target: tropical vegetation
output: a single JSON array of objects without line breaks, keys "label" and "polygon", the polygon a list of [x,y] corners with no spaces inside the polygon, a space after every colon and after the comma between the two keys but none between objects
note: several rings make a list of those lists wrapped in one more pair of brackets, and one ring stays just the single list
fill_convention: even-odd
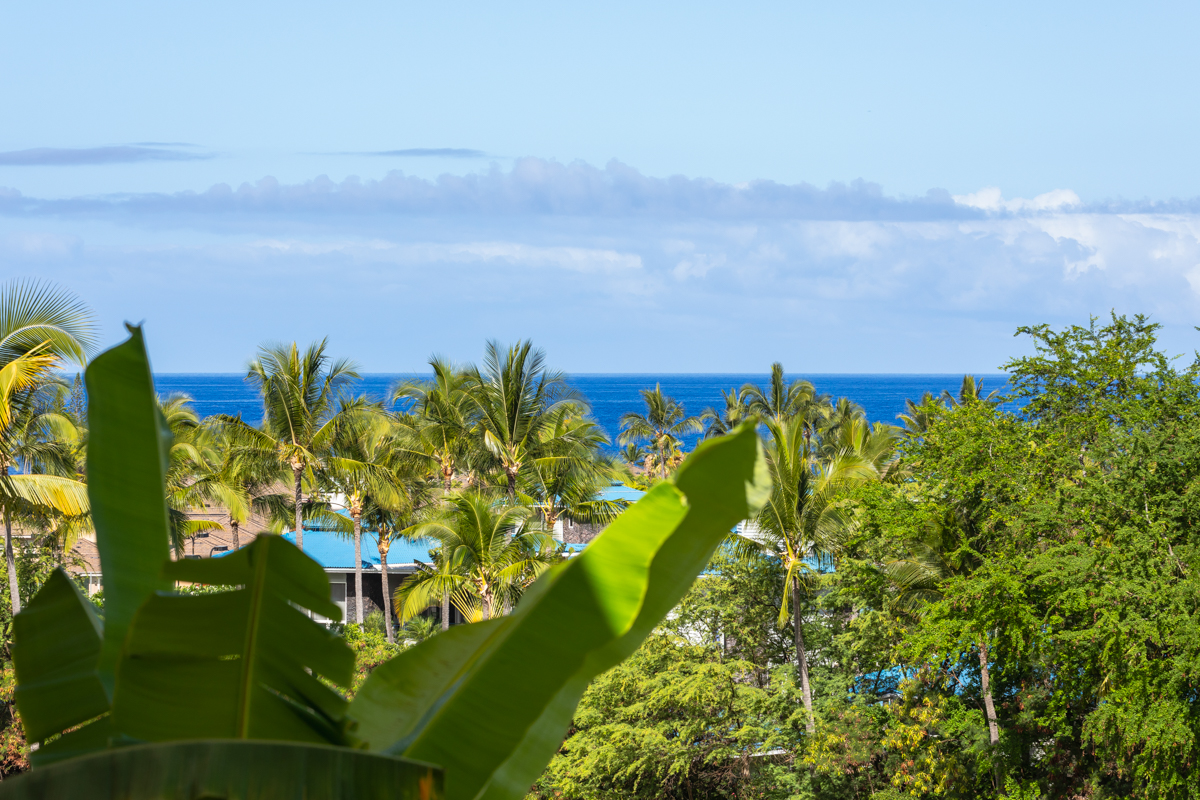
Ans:
[{"label": "tropical vegetation", "polygon": [[[230,604],[212,613],[237,620],[251,562],[272,571],[300,569],[305,530],[323,529],[354,543],[357,566],[348,623],[322,626],[327,661],[302,663],[290,698],[322,741],[340,743],[350,724],[362,741],[407,742],[401,753],[445,766],[448,794],[502,782],[504,796],[595,798],[1199,797],[1200,499],[1200,364],[1172,361],[1156,345],[1156,326],[1142,317],[1113,317],[1066,328],[1022,327],[1035,352],[1002,365],[1008,383],[993,386],[966,375],[958,392],[913,398],[892,426],[774,365],[764,383],[730,387],[718,406],[693,415],[659,386],[645,391],[610,443],[585,400],[531,343],[488,344],[479,366],[431,359],[431,378],[400,383],[384,399],[361,396],[353,362],[332,358],[325,343],[263,346],[246,373],[264,401],[261,420],[198,416],[189,398],[96,393],[63,375],[94,354],[94,318],[76,297],[46,284],[17,282],[0,289],[0,503],[5,525],[7,591],[0,598],[4,667],[0,674],[0,771],[28,770],[33,742],[68,741],[57,732],[105,713],[132,738],[250,734],[254,719],[201,731],[177,720],[211,714],[145,686],[117,686],[131,659],[158,659],[172,686],[183,680],[177,652],[139,638],[137,618],[152,592],[164,591],[162,626],[195,604]],[[102,691],[50,728],[17,722],[22,700],[13,672],[15,615],[44,594],[68,606],[81,552],[94,545],[105,565],[95,671]],[[688,450],[718,445],[752,439],[763,455],[748,484],[760,493],[701,547],[632,536],[673,491],[702,502],[688,487]],[[138,408],[163,422],[162,472],[152,483],[122,482],[95,466],[130,444],[112,437]],[[518,658],[543,693],[533,700],[493,674],[467,686],[405,683],[478,655],[492,665]],[[394,547],[417,542],[428,554],[411,578],[383,585],[382,606],[366,602],[362,574],[369,541],[383,565]],[[634,601],[620,574],[589,572],[619,551],[596,547],[607,539],[643,559],[652,578],[670,573],[671,591]],[[124,505],[154,501],[162,507],[161,531],[134,550],[102,544],[105,533],[133,523]],[[473,713],[490,704],[534,738],[492,762],[471,757],[498,751]],[[450,703],[418,730],[367,707],[382,703],[427,710],[424,691]],[[333,619],[340,613],[322,600],[283,593],[290,610]],[[205,560],[196,543],[221,529],[232,536],[229,554]],[[645,508],[604,498],[618,481],[648,491]],[[113,571],[142,570],[137,595],[114,587]],[[608,531],[584,550],[562,539],[577,528]],[[146,565],[166,562],[187,603],[175,603],[170,581]],[[270,544],[292,530],[293,551]],[[565,647],[586,640],[590,657]],[[317,595],[329,589],[309,570]],[[280,609],[279,626],[299,624]]]}]

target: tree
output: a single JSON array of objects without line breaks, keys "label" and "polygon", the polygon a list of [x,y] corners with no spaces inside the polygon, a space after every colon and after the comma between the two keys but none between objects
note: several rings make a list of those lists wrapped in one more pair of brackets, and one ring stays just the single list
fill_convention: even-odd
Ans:
[{"label": "tree", "polygon": [[559,436],[547,436],[547,429],[562,418],[558,414],[568,408],[580,416],[584,409],[580,395],[569,386],[563,373],[547,369],[543,351],[534,349],[531,342],[519,342],[505,350],[494,340],[486,345],[483,369],[476,367],[469,370],[466,388],[475,413],[474,431],[484,450],[502,473],[509,498],[515,497],[519,473],[531,461],[554,449],[561,456],[564,451],[587,445],[570,438],[576,431],[568,429]]},{"label": "tree", "polygon": [[801,416],[810,426],[815,423],[829,403],[828,395],[818,395],[813,384],[801,378],[788,384],[785,379],[782,363],[774,362],[771,368],[771,375],[766,388],[747,383],[741,393],[749,412],[766,420],[784,421]]},{"label": "tree", "polygon": [[980,401],[991,404],[999,404],[1003,399],[999,389],[993,390],[984,394],[984,381],[972,375],[964,375],[957,398],[947,390],[942,391],[942,399],[945,404],[952,407],[956,405],[964,405],[971,402]]},{"label": "tree", "polygon": [[345,497],[346,508],[352,520],[355,567],[355,621],[361,625],[364,617],[363,601],[361,540],[363,514],[369,499],[381,507],[394,507],[401,502],[390,465],[398,456],[395,441],[395,430],[383,415],[382,409],[362,398],[342,402],[339,414],[347,421],[338,427],[325,462],[325,480]]},{"label": "tree", "polygon": [[220,457],[186,394],[175,394],[158,400],[158,406],[170,434],[166,478],[167,503],[172,547],[177,555],[183,555],[186,542],[191,541],[194,556],[196,535],[221,528],[220,524],[210,520],[191,519],[187,513],[207,500],[217,500],[242,516],[246,513],[247,500],[238,489],[223,482],[214,468]]},{"label": "tree", "polygon": [[703,426],[699,418],[686,415],[685,407],[673,398],[663,394],[660,383],[652,390],[641,390],[645,412],[628,412],[622,415],[619,422],[621,430],[617,440],[622,445],[638,442],[647,442],[652,458],[648,458],[665,479],[671,466],[680,460],[681,436],[702,431]]},{"label": "tree", "polygon": [[411,449],[432,461],[440,477],[444,492],[451,492],[454,475],[468,459],[473,405],[468,389],[470,382],[469,371],[461,369],[436,356],[429,361],[434,374],[433,380],[404,382],[396,386],[392,393],[392,402],[410,401],[412,405],[409,415],[401,415],[401,422],[411,434]]},{"label": "tree", "polygon": [[534,459],[523,472],[517,495],[519,501],[539,514],[547,532],[553,532],[557,523],[564,519],[573,522],[600,523],[612,521],[623,508],[625,504],[598,499],[599,492],[611,483],[617,471],[611,460],[603,455],[600,449],[608,440],[601,428],[593,421],[579,415],[573,406],[567,405],[552,413],[550,423],[544,426],[541,433],[540,457]]},{"label": "tree", "polygon": [[85,487],[72,476],[49,474],[10,474],[12,468],[20,466],[12,435],[17,430],[28,430],[29,420],[13,425],[22,411],[27,413],[52,372],[68,361],[83,365],[95,345],[96,331],[92,312],[76,297],[47,283],[35,281],[11,281],[0,289],[0,499],[6,520],[5,549],[9,584],[15,613],[20,606],[11,534],[11,512],[20,502],[48,507],[71,517],[86,513],[88,506]]},{"label": "tree", "polygon": [[852,516],[839,500],[839,493],[858,482],[876,477],[875,467],[852,453],[840,453],[828,461],[822,461],[810,453],[806,437],[807,427],[801,417],[781,421],[772,418],[768,423],[767,462],[774,488],[770,499],[756,517],[757,530],[743,539],[747,546],[764,548],[776,554],[783,562],[785,590],[778,617],[779,627],[787,625],[790,610],[794,631],[795,659],[810,733],[816,730],[808,661],[804,640],[802,612],[803,576],[812,570],[805,559],[833,558],[853,526]]},{"label": "tree", "polygon": [[395,641],[392,618],[392,599],[387,568],[389,551],[394,542],[412,539],[408,531],[420,523],[432,508],[432,497],[428,483],[410,460],[400,459],[391,462],[391,481],[395,489],[395,497],[390,506],[383,506],[373,497],[368,497],[363,518],[375,533],[381,572],[381,582],[386,639],[390,643]]},{"label": "tree", "polygon": [[217,484],[229,487],[230,491],[246,501],[225,505],[234,550],[241,548],[240,529],[248,520],[251,512],[267,517],[272,530],[279,530],[293,518],[291,499],[287,493],[278,490],[279,485],[285,485],[289,475],[282,469],[273,452],[238,445],[238,430],[227,425],[219,419],[206,420],[208,433],[212,438],[217,458],[209,473],[198,477],[199,482],[211,481]]},{"label": "tree", "polygon": [[730,432],[750,416],[748,392],[733,388],[728,391],[721,391],[725,402],[725,407],[719,412],[713,408],[706,408],[701,414],[699,418],[704,425],[704,431],[703,438],[708,439],[716,436],[725,435]]},{"label": "tree", "polygon": [[470,621],[488,620],[504,609],[511,608],[534,579],[558,560],[555,541],[531,521],[532,511],[520,506],[499,504],[496,497],[478,492],[466,492],[453,498],[447,511],[437,520],[418,524],[405,530],[410,537],[435,539],[442,551],[440,569],[425,569],[397,590],[396,597],[401,622],[407,621],[448,592],[455,607]]},{"label": "tree", "polygon": [[314,471],[322,468],[338,427],[353,421],[337,406],[340,395],[358,375],[352,361],[331,359],[326,353],[327,340],[320,340],[301,353],[296,345],[261,345],[257,358],[248,367],[247,380],[259,390],[264,403],[264,416],[261,427],[256,429],[242,423],[239,417],[223,420],[236,430],[238,444],[272,452],[280,465],[290,469],[292,477],[294,528],[297,547],[303,548],[303,489],[306,478],[311,486],[317,485]]},{"label": "tree", "polygon": [[21,607],[16,561],[12,543],[12,523],[19,514],[27,524],[41,516],[53,528],[62,530],[64,540],[77,538],[79,530],[86,526],[87,504],[75,495],[82,493],[76,452],[83,434],[70,417],[56,409],[54,400],[63,388],[56,380],[45,375],[9,396],[7,424],[0,430],[0,456],[5,464],[11,464],[19,469],[19,474],[7,477],[19,487],[52,485],[56,484],[73,492],[60,498],[55,491],[43,502],[31,501],[21,496],[2,498],[5,538],[5,554],[11,603],[15,614]]}]

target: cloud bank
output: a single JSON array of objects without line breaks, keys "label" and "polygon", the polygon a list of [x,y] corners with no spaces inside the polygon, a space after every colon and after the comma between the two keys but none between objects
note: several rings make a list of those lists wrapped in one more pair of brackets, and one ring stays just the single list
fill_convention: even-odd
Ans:
[{"label": "cloud bank", "polygon": [[1200,200],[1085,203],[1067,188],[1028,198],[1007,198],[995,187],[955,196],[938,189],[918,197],[894,197],[866,181],[819,187],[759,181],[733,185],[700,178],[646,176],[618,161],[599,167],[523,158],[510,169],[425,180],[394,171],[377,180],[314,180],[286,185],[272,179],[189,192],[44,200],[0,189],[0,258],[10,269],[53,277],[96,301],[113,318],[145,319],[162,330],[164,370],[236,369],[259,341],[327,335],[376,371],[416,369],[432,351],[473,359],[484,339],[532,336],[549,349],[556,364],[575,371],[762,371],[774,359],[799,372],[992,371],[1024,346],[1010,337],[1017,325],[1086,323],[1089,314],[1145,312],[1164,324],[1167,346],[1189,351],[1200,312]]},{"label": "cloud bank", "polygon": [[171,149],[163,149],[169,147],[191,147],[183,143],[159,143],[147,142],[131,145],[68,149],[64,148],[37,148],[14,151],[0,152],[0,166],[70,166],[120,164],[153,161],[191,161],[211,158],[212,154]]},{"label": "cloud bank", "polygon": [[465,158],[469,159],[486,157],[487,153],[481,150],[457,148],[410,148],[406,149],[368,152],[362,154],[375,156],[416,157]]}]

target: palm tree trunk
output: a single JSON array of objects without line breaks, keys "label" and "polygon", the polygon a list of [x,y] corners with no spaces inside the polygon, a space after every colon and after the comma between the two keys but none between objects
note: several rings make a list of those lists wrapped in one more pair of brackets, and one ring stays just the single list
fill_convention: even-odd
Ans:
[{"label": "palm tree trunk", "polygon": [[394,642],[394,636],[387,568],[387,559],[389,544],[383,531],[381,529],[377,534],[377,538],[380,561],[383,604],[386,640],[390,643]]},{"label": "palm tree trunk", "polygon": [[448,591],[443,592],[441,611],[441,629],[444,631],[448,630],[450,626],[450,600]]},{"label": "palm tree trunk", "polygon": [[510,497],[515,497],[516,481],[516,472],[506,468],[507,482],[507,492]]},{"label": "palm tree trunk", "polygon": [[356,621],[359,625],[363,625],[363,606],[361,532],[361,514],[353,514],[353,533],[355,568],[356,614]]},{"label": "palm tree trunk", "polygon": [[806,729],[809,734],[815,733],[815,723],[807,657],[802,630],[802,621],[800,601],[801,597],[799,577],[794,575],[792,581],[792,596],[794,633],[797,667],[800,679],[803,703],[806,711]]},{"label": "palm tree trunk", "polygon": [[983,697],[988,724],[990,744],[994,746],[999,743],[999,728],[992,694],[990,686],[990,671],[988,665],[988,649],[986,641],[982,640],[978,644],[981,673],[981,690]]},{"label": "palm tree trunk", "polygon": [[233,549],[236,550],[240,548],[239,533],[239,524],[237,520],[232,520],[231,518],[230,524],[232,536]]},{"label": "palm tree trunk", "polygon": [[449,494],[452,490],[452,486],[453,468],[443,465],[442,470],[444,486],[444,493]]},{"label": "palm tree trunk", "polygon": [[302,501],[302,485],[303,467],[293,467],[294,479],[294,523],[295,543],[300,550],[303,550],[303,535],[302,512],[301,499]]},{"label": "palm tree trunk", "polygon": [[13,615],[20,613],[21,607],[18,583],[12,539],[12,534],[10,510],[7,504],[4,509],[5,543],[5,554],[12,611]]}]

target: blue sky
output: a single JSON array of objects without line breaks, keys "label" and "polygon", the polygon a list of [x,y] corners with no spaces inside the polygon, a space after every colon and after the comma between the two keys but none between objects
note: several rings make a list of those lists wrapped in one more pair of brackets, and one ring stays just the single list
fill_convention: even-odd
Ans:
[{"label": "blue sky", "polygon": [[323,337],[371,371],[416,370],[431,352],[475,359],[485,338],[532,337],[570,371],[762,371],[777,358],[796,372],[991,371],[1024,346],[1010,335],[1019,324],[1080,322],[1111,309],[1152,314],[1174,352],[1193,350],[1200,294],[1200,166],[1195,155],[1200,76],[1190,36],[1200,25],[1196,4],[1036,3],[610,3],[590,8],[558,3],[114,3],[106,5],[45,2],[5,10],[0,85],[0,276],[45,276],[92,302],[111,342],[125,319],[146,320],[156,367],[163,371],[236,371],[261,341]]}]

